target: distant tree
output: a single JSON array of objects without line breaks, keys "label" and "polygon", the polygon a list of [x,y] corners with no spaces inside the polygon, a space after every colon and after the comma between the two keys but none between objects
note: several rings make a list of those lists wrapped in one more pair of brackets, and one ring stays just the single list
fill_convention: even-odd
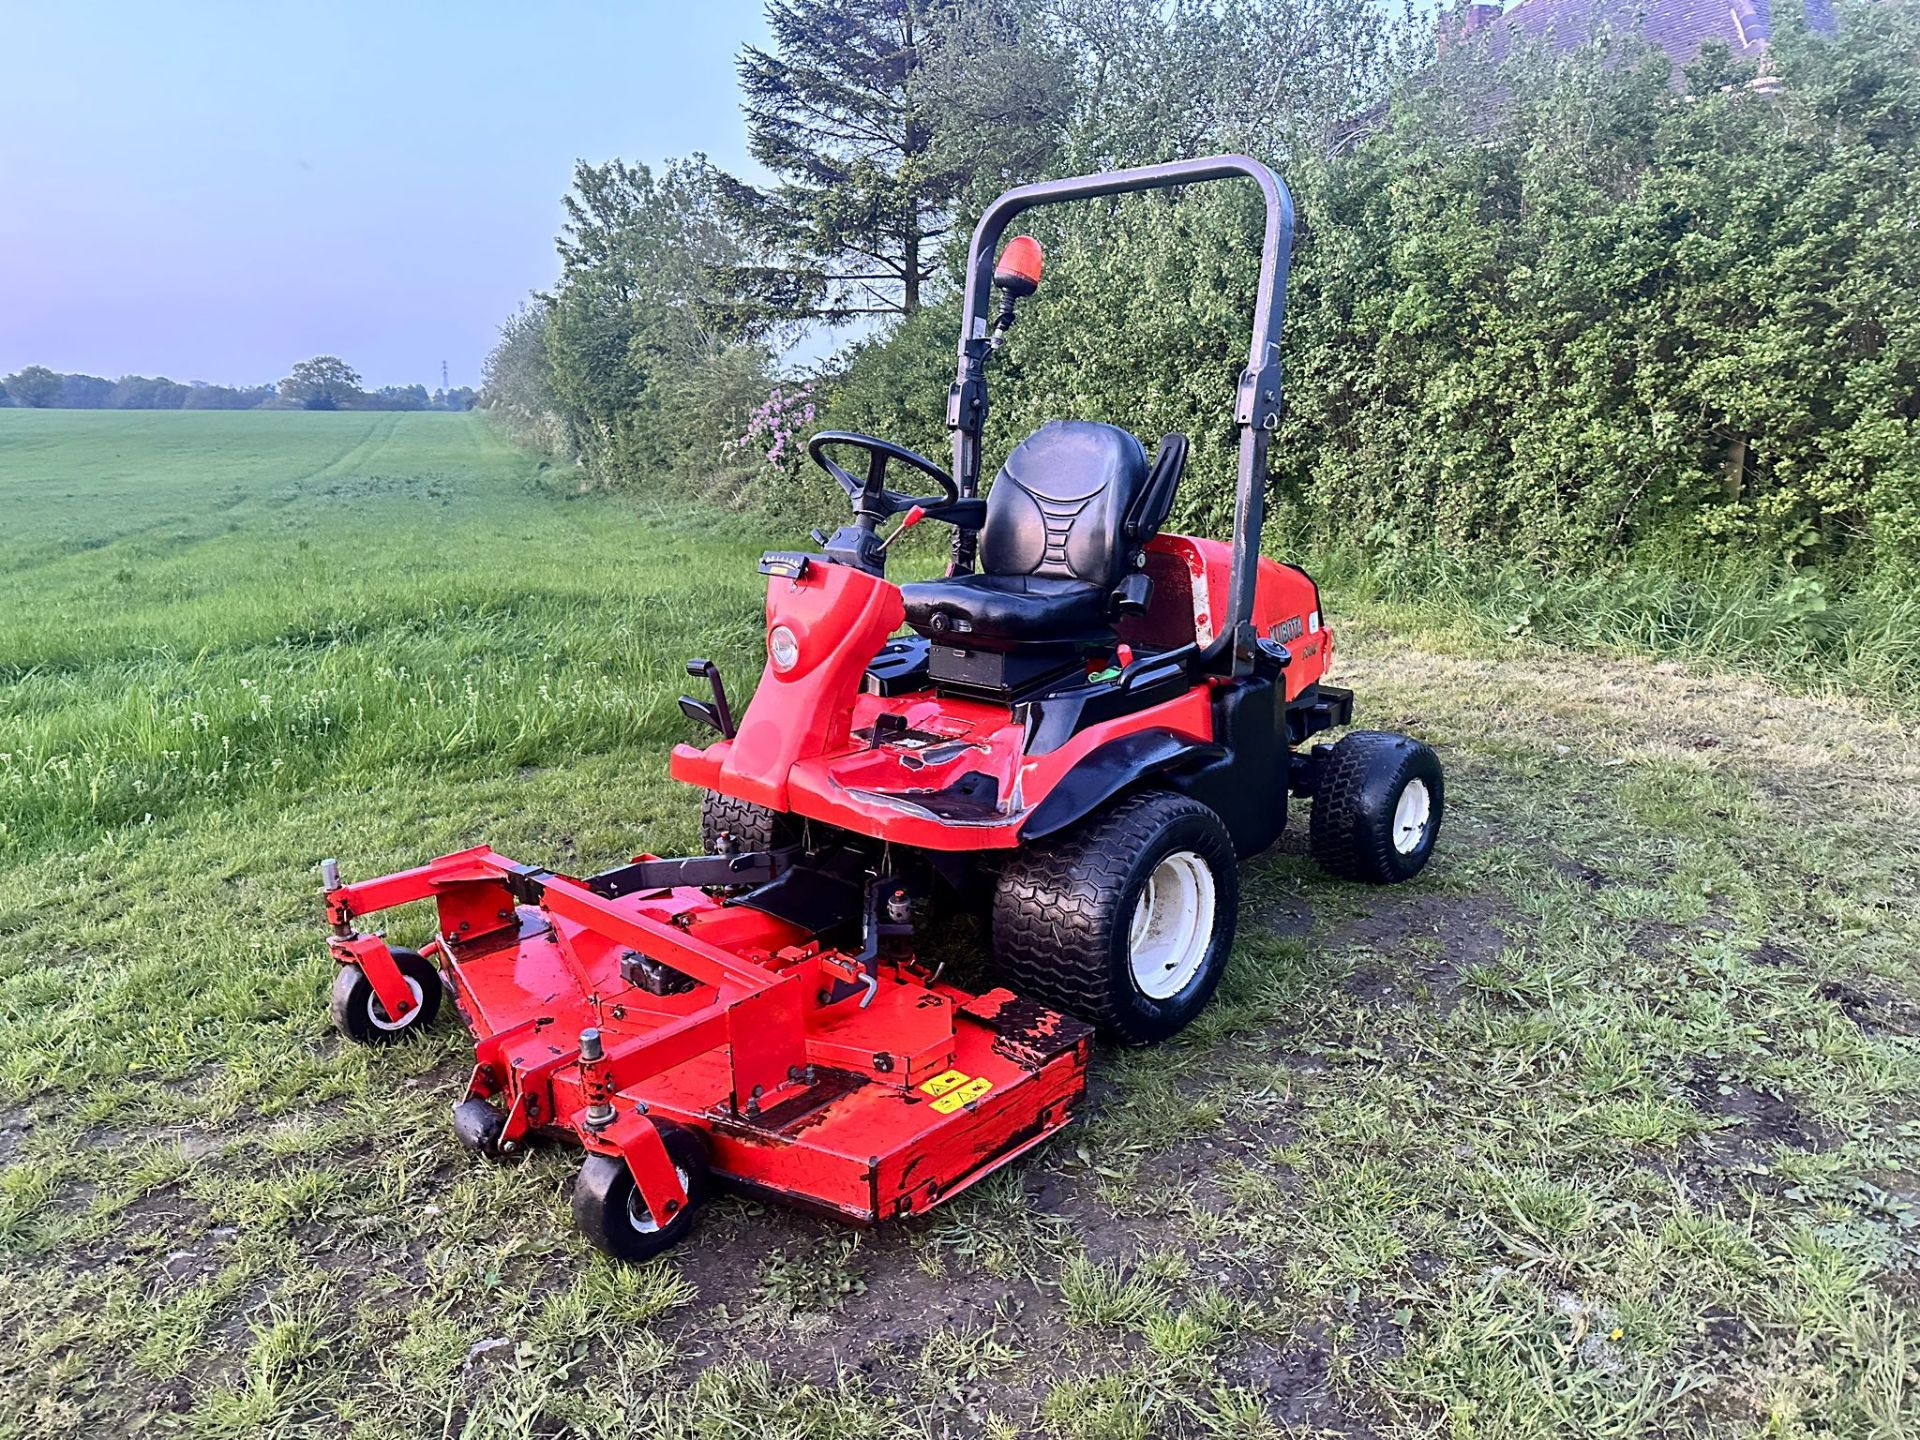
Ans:
[{"label": "distant tree", "polygon": [[716,276],[731,272],[743,253],[733,228],[716,202],[714,172],[701,157],[653,169],[620,161],[576,167],[574,192],[565,198],[569,221],[557,243],[563,272],[540,324],[546,351],[545,381],[568,424],[569,448],[608,462],[609,471],[640,473],[669,460],[678,448],[659,382],[718,346],[736,343],[741,332],[740,316],[711,302]]},{"label": "distant tree", "polygon": [[78,373],[63,375],[61,392],[56,404],[62,408],[92,409],[105,407],[108,403],[115,383],[101,377]]},{"label": "distant tree", "polygon": [[181,408],[201,410],[241,410],[255,408],[274,397],[273,386],[231,387],[194,382],[189,386]]},{"label": "distant tree", "polygon": [[49,408],[58,403],[63,384],[63,376],[43,366],[29,366],[7,377],[5,382],[6,390],[16,405],[28,408]]},{"label": "distant tree", "polygon": [[500,338],[483,363],[483,385],[477,402],[519,439],[554,452],[564,449],[568,440],[553,387],[547,337],[548,309],[532,304],[523,307],[500,326]]},{"label": "distant tree", "polygon": [[128,375],[115,382],[105,401],[106,409],[177,409],[183,407],[189,387],[166,378]]},{"label": "distant tree", "polygon": [[470,387],[463,387],[447,389],[437,389],[432,393],[432,408],[453,411],[466,411],[474,408],[476,401],[476,392]]},{"label": "distant tree", "polygon": [[326,355],[298,363],[279,387],[280,394],[295,401],[306,410],[335,410],[352,403],[361,396],[361,377],[340,358]]},{"label": "distant tree", "polygon": [[431,400],[424,386],[417,383],[405,386],[384,386],[363,398],[357,408],[408,411],[426,410]]},{"label": "distant tree", "polygon": [[765,10],[775,48],[746,47],[737,62],[752,155],[781,181],[765,191],[736,179],[727,182],[729,199],[771,263],[740,268],[737,288],[771,310],[833,321],[863,314],[912,315],[939,263],[938,240],[946,231],[952,203],[971,177],[967,165],[936,155],[934,119],[914,83],[944,5],[931,0],[770,0]]}]

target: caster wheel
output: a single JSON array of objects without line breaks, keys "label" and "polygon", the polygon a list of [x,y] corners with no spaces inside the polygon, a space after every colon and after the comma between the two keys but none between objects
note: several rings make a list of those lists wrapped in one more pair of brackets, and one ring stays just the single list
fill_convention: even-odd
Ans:
[{"label": "caster wheel", "polygon": [[411,1032],[431,1026],[438,1013],[444,988],[437,967],[415,950],[394,946],[391,952],[416,1001],[415,1007],[398,1020],[391,1018],[359,965],[341,966],[332,990],[330,1008],[333,1024],[345,1038],[361,1044],[389,1044]]},{"label": "caster wheel", "polygon": [[1314,793],[1309,836],[1311,853],[1323,870],[1337,878],[1374,884],[1395,884],[1414,878],[1429,859],[1444,815],[1444,780],[1439,759],[1427,745],[1403,735],[1383,732],[1353,732],[1321,753],[1321,769]]},{"label": "caster wheel", "polygon": [[468,1151],[487,1159],[500,1159],[499,1140],[504,1128],[504,1118],[497,1108],[484,1099],[470,1098],[453,1107],[452,1124],[456,1139]]},{"label": "caster wheel", "polygon": [[657,1127],[688,1197],[684,1206],[663,1225],[651,1215],[623,1159],[591,1153],[585,1160],[575,1186],[572,1204],[576,1224],[594,1245],[616,1258],[634,1263],[652,1258],[675,1246],[692,1228],[696,1212],[707,1195],[710,1178],[704,1142],[694,1132],[664,1123]]}]

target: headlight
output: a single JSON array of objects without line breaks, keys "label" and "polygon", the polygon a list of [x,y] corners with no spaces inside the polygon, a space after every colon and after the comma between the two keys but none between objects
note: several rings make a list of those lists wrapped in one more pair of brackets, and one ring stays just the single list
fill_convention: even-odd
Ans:
[{"label": "headlight", "polygon": [[768,644],[769,656],[775,669],[782,673],[791,671],[799,660],[799,644],[793,632],[786,625],[777,625],[770,631]]}]

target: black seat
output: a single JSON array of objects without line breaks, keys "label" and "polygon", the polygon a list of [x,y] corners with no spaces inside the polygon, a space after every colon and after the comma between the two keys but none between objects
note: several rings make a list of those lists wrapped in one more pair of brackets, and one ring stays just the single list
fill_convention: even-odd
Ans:
[{"label": "black seat", "polygon": [[979,548],[980,573],[901,586],[908,625],[941,646],[963,651],[1006,652],[1035,645],[1055,650],[1107,642],[1122,599],[1115,590],[1141,567],[1143,546],[1165,520],[1185,462],[1187,438],[1172,434],[1163,440],[1150,471],[1141,442],[1118,427],[1085,421],[1050,421],[1013,449],[990,489]]}]

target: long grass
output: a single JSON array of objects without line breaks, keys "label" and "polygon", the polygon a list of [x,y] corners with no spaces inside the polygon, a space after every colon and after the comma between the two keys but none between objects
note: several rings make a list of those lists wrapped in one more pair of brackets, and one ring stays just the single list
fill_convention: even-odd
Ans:
[{"label": "long grass", "polygon": [[1528,565],[1436,550],[1392,557],[1368,555],[1332,543],[1311,546],[1306,561],[1323,583],[1350,600],[1474,628],[1491,635],[1530,638],[1555,644],[1703,660],[1747,669],[1800,691],[1844,693],[1908,711],[1920,710],[1920,590],[1889,577],[1862,582],[1734,560],[1698,564],[1652,555],[1600,561],[1591,569],[1548,573]]},{"label": "long grass", "polygon": [[[744,533],[603,497],[565,500],[528,459],[491,439],[479,417],[291,416],[256,458],[271,478],[246,483],[246,446],[267,440],[260,418],[162,414],[119,425],[93,416],[10,412],[0,442],[0,506],[30,518],[0,559],[0,685],[0,854],[168,820],[194,807],[258,795],[293,800],[316,786],[353,784],[402,764],[500,774],[617,749],[663,748],[680,733],[673,697],[653,681],[696,651],[743,663],[757,626],[756,586]],[[146,447],[147,479],[123,494],[92,472],[129,447]],[[107,488],[112,504],[69,509],[70,495]],[[690,568],[710,576],[715,587],[693,603],[686,582]]]}]

